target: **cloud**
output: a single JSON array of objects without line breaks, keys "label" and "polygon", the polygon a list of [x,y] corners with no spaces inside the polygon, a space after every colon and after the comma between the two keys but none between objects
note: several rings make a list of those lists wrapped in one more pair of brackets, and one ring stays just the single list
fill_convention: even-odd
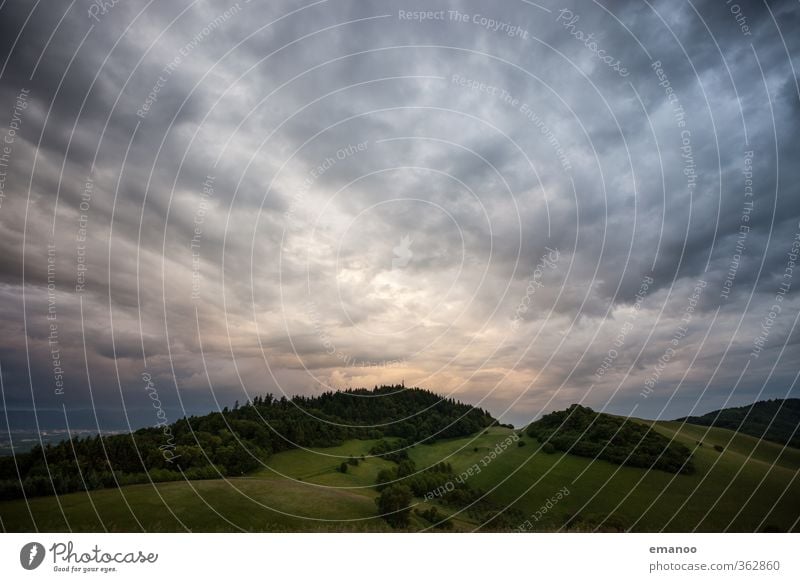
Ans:
[{"label": "cloud", "polygon": [[[328,387],[405,381],[486,405],[517,424],[578,399],[599,408],[656,417],[786,395],[798,364],[793,347],[797,279],[791,264],[800,216],[796,138],[800,117],[796,73],[798,42],[789,32],[799,16],[790,3],[738,3],[747,29],[724,2],[623,4],[571,7],[569,19],[551,4],[446,2],[440,19],[421,22],[400,17],[398,11],[431,10],[427,3],[318,3],[182,2],[161,6],[116,5],[95,22],[77,5],[65,13],[11,2],[0,8],[2,73],[0,128],[10,128],[19,91],[31,92],[8,155],[0,217],[0,319],[6,332],[0,343],[6,401],[14,408],[97,408],[116,419],[124,406],[135,425],[149,423],[138,377],[146,369],[160,382],[171,418],[264,392],[311,393]],[[55,323],[67,379],[63,396],[53,388],[51,323]],[[758,358],[751,351],[776,302],[781,304]],[[539,278],[533,274],[548,249],[558,249],[559,261]],[[674,344],[698,280],[705,283],[685,330]],[[649,395],[641,390],[669,349],[673,351]],[[604,374],[596,374],[612,348],[617,351]],[[618,59],[627,76],[608,64]]]}]

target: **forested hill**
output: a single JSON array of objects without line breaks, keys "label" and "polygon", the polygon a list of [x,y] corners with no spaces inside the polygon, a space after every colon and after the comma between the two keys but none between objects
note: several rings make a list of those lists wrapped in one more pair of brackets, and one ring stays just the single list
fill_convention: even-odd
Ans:
[{"label": "forested hill", "polygon": [[573,403],[567,410],[553,412],[530,424],[526,430],[527,434],[540,442],[544,452],[561,451],[580,456],[606,460],[612,463],[650,469],[657,469],[674,473],[692,474],[695,470],[689,449],[682,444],[671,441],[640,421],[597,412],[587,407]]},{"label": "forested hill", "polygon": [[377,386],[371,390],[361,388],[334,392],[327,392],[315,397],[295,396],[290,402],[312,415],[316,411],[345,421],[349,424],[377,429],[384,434],[370,438],[388,435],[420,440],[455,437],[471,434],[494,423],[495,419],[486,411],[460,402],[452,398],[444,398],[430,391],[419,388],[407,389],[401,386]]},{"label": "forested hill", "polygon": [[724,428],[740,432],[754,437],[768,440],[800,449],[800,398],[760,401],[750,405],[717,410],[701,416],[693,416],[681,418],[676,420],[698,425]]},{"label": "forested hill", "polygon": [[143,482],[206,478],[241,475],[259,467],[273,453],[297,447],[323,447],[340,445],[344,440],[400,437],[410,444],[473,434],[497,422],[488,412],[423,389],[402,387],[398,385],[324,393],[313,397],[275,398],[271,395],[259,396],[246,404],[201,416],[188,417],[171,424],[138,430],[133,434],[79,438],[42,448],[38,446],[29,452],[12,457],[0,457],[0,500],[28,496],[60,494],[87,489],[95,489]]}]

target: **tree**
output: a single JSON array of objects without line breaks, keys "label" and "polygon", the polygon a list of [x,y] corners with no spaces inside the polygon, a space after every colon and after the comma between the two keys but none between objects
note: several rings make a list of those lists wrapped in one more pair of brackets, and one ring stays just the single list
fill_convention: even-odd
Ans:
[{"label": "tree", "polygon": [[384,488],[386,483],[396,480],[397,477],[396,470],[390,469],[381,469],[378,473],[376,480],[376,487],[379,492]]},{"label": "tree", "polygon": [[348,469],[348,465],[346,462],[342,462],[339,467],[339,471],[342,473],[347,473]]},{"label": "tree", "polygon": [[376,500],[380,515],[394,528],[403,528],[408,526],[410,521],[410,504],[412,500],[412,494],[410,489],[406,485],[398,484],[387,486]]},{"label": "tree", "polygon": [[397,470],[397,475],[399,479],[406,476],[411,475],[416,471],[415,463],[410,459],[405,459],[399,462]]}]

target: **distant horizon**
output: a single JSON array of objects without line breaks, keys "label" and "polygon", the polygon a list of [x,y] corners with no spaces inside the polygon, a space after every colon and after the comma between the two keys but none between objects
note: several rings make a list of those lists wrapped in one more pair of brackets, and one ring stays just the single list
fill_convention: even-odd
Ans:
[{"label": "distant horizon", "polygon": [[[791,574],[790,553],[775,552],[767,537],[748,537],[744,554],[728,544],[661,538],[657,533],[800,533],[800,0],[578,1],[401,0],[224,0],[28,2],[0,2],[0,448],[0,531],[12,533],[7,554],[17,572],[112,573],[139,579],[148,572],[228,576],[270,558],[270,548],[200,552],[179,541],[177,554],[146,532],[270,532],[290,577],[325,547],[324,578],[363,578],[397,560],[393,543],[355,567],[336,533],[565,533],[563,548],[536,562],[536,572],[623,578],[683,570]],[[422,545],[421,570],[432,576],[513,576],[531,569],[525,543],[511,558],[445,560]],[[587,532],[642,532],[650,548],[588,546],[579,560],[569,535]],[[47,534],[97,533],[90,560],[79,543],[32,541]],[[120,561],[127,541],[103,533],[124,533],[157,564]],[[330,533],[333,544],[284,543],[283,533]]]},{"label": "distant horizon", "polygon": [[[713,408],[703,411],[695,411],[675,416],[650,417],[627,414],[609,409],[604,409],[586,404],[581,404],[594,410],[617,416],[654,421],[677,421],[690,416],[695,417],[726,409],[747,407],[762,402],[800,400],[792,397],[785,398],[765,398],[740,404],[731,403],[721,408]],[[486,410],[504,424],[512,424],[515,430],[519,430],[550,412],[566,409],[573,404],[580,404],[576,402],[546,410],[535,417],[523,423],[509,423],[498,417],[494,411],[482,405],[474,405],[455,396],[443,396]],[[130,427],[124,424],[101,427],[101,433],[115,434],[133,432],[146,428],[153,428],[154,424],[131,423]],[[189,412],[181,416],[175,416],[175,421],[194,416],[203,416],[216,412],[220,412],[226,407],[230,409],[234,407],[236,400],[217,409],[197,410]],[[70,421],[70,430],[72,434],[85,433],[98,434],[98,426],[74,426]],[[11,429],[12,434],[17,433],[21,434],[25,433],[36,434],[35,428],[29,428],[26,423],[25,427],[19,426]],[[42,426],[43,432],[67,432],[66,426],[54,425]],[[8,434],[4,418],[0,418],[0,445]],[[38,413],[55,413],[63,418],[63,409],[36,409]],[[329,391],[334,392],[365,389],[372,391],[373,387],[349,387]],[[34,409],[9,409],[9,413],[18,412],[33,416]],[[406,389],[420,388],[441,396],[438,391],[422,386],[405,386]],[[151,413],[151,409],[143,408],[137,411],[128,408],[128,413],[139,412],[143,415]],[[72,410],[74,411],[94,415],[93,410],[89,408]],[[276,396],[274,393],[266,392],[251,395],[252,398],[269,395]],[[101,412],[111,412],[115,409],[97,409],[99,418],[104,416]],[[400,384],[393,385],[389,384],[378,387],[396,387]],[[290,401],[293,396],[306,396],[304,395],[286,396]],[[245,401],[240,400],[240,405]]]},{"label": "distant horizon", "polygon": [[[128,413],[136,426],[176,418],[186,411],[212,410],[249,392],[312,395],[328,387],[408,382],[489,406],[515,424],[576,401],[608,404],[607,409],[653,419],[723,405],[732,392],[738,402],[787,396],[797,389],[799,300],[796,263],[800,247],[800,165],[795,163],[800,122],[800,90],[794,68],[800,47],[775,24],[796,22],[796,4],[786,0],[746,7],[746,31],[725,2],[709,0],[669,8],[666,21],[657,5],[615,1],[612,13],[593,4],[565,8],[516,1],[486,7],[485,0],[458,0],[445,11],[423,2],[313,3],[299,9],[291,0],[266,3],[115,5],[88,18],[84,10],[48,11],[8,2],[2,8],[5,51],[0,94],[0,322],[0,374],[7,409],[99,409],[116,424]],[[154,397],[161,407],[144,417]]]}]

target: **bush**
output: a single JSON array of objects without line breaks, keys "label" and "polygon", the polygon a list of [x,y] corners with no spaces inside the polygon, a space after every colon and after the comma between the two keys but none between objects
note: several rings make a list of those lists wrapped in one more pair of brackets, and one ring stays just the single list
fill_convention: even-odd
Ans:
[{"label": "bush", "polygon": [[397,480],[397,474],[396,470],[390,469],[381,469],[377,475],[376,484],[376,490],[381,491],[387,486],[384,484]]},{"label": "bush", "polygon": [[722,452],[724,451],[724,447],[720,445],[714,445],[714,450],[721,453]]},{"label": "bush", "polygon": [[522,447],[526,445],[526,442],[523,440],[519,440],[518,443],[517,447]]},{"label": "bush", "polygon": [[412,500],[412,495],[411,491],[406,485],[394,484],[385,488],[376,500],[376,504],[379,512],[383,518],[394,528],[403,528],[409,526],[410,516],[410,504]]},{"label": "bush", "polygon": [[415,463],[410,459],[406,459],[399,462],[397,469],[397,477],[400,478],[408,476],[414,474],[416,470]]},{"label": "bush", "polygon": [[542,451],[547,454],[551,454],[555,453],[555,448],[552,443],[547,442],[542,445]]},{"label": "bush", "polygon": [[408,458],[408,454],[406,449],[402,448],[402,443],[400,443],[396,446],[391,445],[387,440],[381,440],[370,449],[369,454],[380,457],[388,461],[399,463],[403,460]]},{"label": "bush", "polygon": [[419,515],[424,519],[430,523],[434,523],[440,520],[440,516],[437,507],[431,507],[430,509],[423,511],[417,510],[418,515]]},{"label": "bush", "polygon": [[342,473],[347,473],[348,469],[348,465],[346,462],[342,462],[339,467],[339,471]]}]

